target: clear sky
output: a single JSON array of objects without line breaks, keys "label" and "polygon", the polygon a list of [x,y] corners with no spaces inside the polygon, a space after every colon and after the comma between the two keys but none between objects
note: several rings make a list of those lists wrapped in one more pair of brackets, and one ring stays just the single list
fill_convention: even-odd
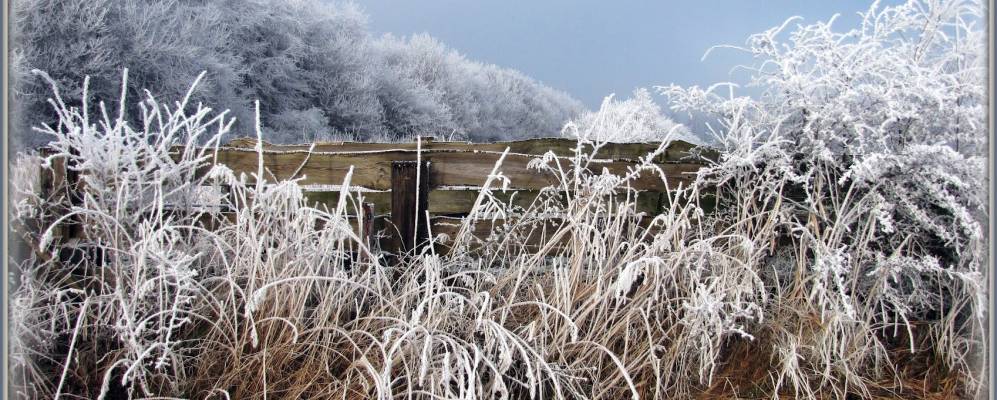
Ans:
[{"label": "clear sky", "polygon": [[[839,26],[843,28],[855,26],[857,11],[866,11],[872,0],[815,1],[787,0],[744,1],[696,0],[692,1],[498,0],[354,0],[368,14],[370,30],[376,34],[391,33],[398,35],[428,33],[472,59],[517,69],[553,87],[566,91],[593,109],[611,92],[626,98],[634,88],[670,84],[707,86],[720,81],[731,81],[730,67],[752,61],[735,50],[716,50],[704,61],[700,60],[707,49],[716,44],[743,44],[748,35],[779,25],[791,16],[803,16],[805,23],[826,20],[836,13],[842,14]],[[883,1],[883,5],[901,2]]]}]

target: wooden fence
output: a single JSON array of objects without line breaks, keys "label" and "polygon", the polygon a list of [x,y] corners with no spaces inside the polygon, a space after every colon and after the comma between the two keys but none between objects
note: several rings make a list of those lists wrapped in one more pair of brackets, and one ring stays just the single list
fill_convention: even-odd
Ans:
[{"label": "wooden fence", "polygon": [[[355,220],[359,232],[373,242],[374,232],[402,232],[401,238],[382,240],[379,244],[383,250],[406,250],[418,246],[428,236],[423,216],[429,213],[429,229],[434,234],[453,234],[458,221],[471,210],[479,191],[504,151],[509,149],[500,169],[509,182],[507,191],[496,196],[524,206],[532,202],[543,188],[558,182],[554,175],[527,167],[530,162],[550,152],[560,158],[565,168],[569,168],[579,143],[570,139],[553,138],[491,143],[441,142],[425,138],[416,142],[402,143],[360,143],[344,142],[295,145],[263,144],[263,158],[267,180],[276,181],[298,177],[309,201],[334,207],[338,201],[342,184],[349,170],[354,168],[349,190],[362,193],[365,203],[363,220]],[[593,158],[594,172],[624,175],[644,157],[658,148],[659,143],[610,143],[601,147]],[[669,187],[674,188],[681,183],[688,184],[702,164],[692,158],[693,144],[676,141],[652,161],[663,171]],[[259,166],[255,139],[235,139],[218,149],[216,160],[237,173],[255,174]],[[652,215],[658,213],[665,205],[665,185],[658,174],[646,172],[630,183],[638,192],[637,209]],[[51,181],[65,179],[71,189],[77,177],[57,171]],[[43,181],[43,187],[55,184]],[[70,189],[70,201],[76,201]]]}]

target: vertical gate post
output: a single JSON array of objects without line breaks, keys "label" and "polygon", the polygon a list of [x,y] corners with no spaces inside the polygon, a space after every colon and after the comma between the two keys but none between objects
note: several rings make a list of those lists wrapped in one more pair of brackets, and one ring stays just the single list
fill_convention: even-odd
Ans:
[{"label": "vertical gate post", "polygon": [[[69,199],[72,206],[81,206],[83,203],[83,197],[81,191],[80,172],[70,168],[68,159],[62,163],[65,170],[65,176]],[[74,217],[67,220],[66,229],[66,234],[67,238],[75,238],[82,235],[82,225],[78,217]],[[79,156],[79,149],[71,148],[69,153],[73,156]]]},{"label": "vertical gate post", "polygon": [[428,238],[428,230],[424,218],[428,203],[429,174],[428,162],[422,161],[417,169],[417,161],[393,161],[392,165],[391,180],[391,221],[398,230],[400,237],[397,238],[397,252],[402,253],[412,250],[420,250],[425,244]]},{"label": "vertical gate post", "polygon": [[[374,203],[364,202],[361,209],[362,215],[360,221],[361,239],[368,250],[368,251],[373,252],[374,248],[373,227],[373,215]],[[361,252],[359,258],[361,262],[369,261],[367,254],[367,252]]]}]

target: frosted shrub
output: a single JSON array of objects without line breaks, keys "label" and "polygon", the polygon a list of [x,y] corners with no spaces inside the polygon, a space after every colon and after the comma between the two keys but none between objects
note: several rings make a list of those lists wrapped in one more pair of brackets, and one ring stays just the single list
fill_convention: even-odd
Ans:
[{"label": "frosted shrub", "polygon": [[611,95],[604,100],[599,110],[581,115],[561,133],[569,137],[584,137],[591,140],[622,143],[631,142],[658,142],[670,134],[674,140],[682,140],[699,145],[702,141],[696,137],[684,126],[673,121],[662,114],[662,109],[655,103],[648,89],[641,88],[634,91],[632,98],[625,100],[614,100]]},{"label": "frosted shrub", "polygon": [[[985,295],[980,284],[985,250],[985,112],[985,59],[981,4],[968,1],[911,1],[905,4],[881,9],[875,4],[861,16],[860,27],[846,32],[832,30],[834,20],[801,26],[784,33],[794,21],[750,37],[743,48],[758,60],[753,82],[765,91],[759,99],[736,97],[721,84],[710,89],[663,87],[675,110],[712,113],[722,121],[715,129],[721,149],[720,162],[699,176],[719,190],[738,197],[747,193],[767,220],[801,251],[777,256],[794,261],[758,268],[794,268],[776,272],[769,283],[781,294],[766,312],[782,323],[770,325],[783,369],[776,381],[802,393],[828,386],[840,395],[852,389],[866,395],[873,384],[866,376],[879,376],[884,369],[898,373],[886,346],[893,341],[905,342],[911,352],[933,351],[940,363],[965,373],[973,389],[982,375],[968,349],[980,349]],[[816,385],[800,381],[803,367],[825,372]],[[804,335],[793,326],[817,318]],[[760,189],[746,191],[748,182]]]}]

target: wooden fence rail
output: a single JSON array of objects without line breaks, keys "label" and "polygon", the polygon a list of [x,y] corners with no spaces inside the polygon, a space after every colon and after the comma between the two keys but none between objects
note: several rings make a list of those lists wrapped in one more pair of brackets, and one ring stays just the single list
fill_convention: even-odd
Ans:
[{"label": "wooden fence rail", "polygon": [[[358,222],[358,231],[370,236],[392,224],[403,237],[380,243],[382,248],[393,250],[417,248],[427,238],[425,217],[415,217],[428,213],[431,221],[429,228],[434,234],[450,232],[454,220],[467,214],[478,196],[480,188],[505,150],[509,151],[501,166],[501,173],[509,179],[508,191],[497,196],[525,206],[538,196],[542,189],[558,182],[557,175],[529,168],[529,163],[551,152],[567,171],[580,145],[575,140],[555,138],[489,143],[441,142],[424,138],[414,143],[356,143],[346,142],[297,145],[276,145],[264,143],[262,147],[267,180],[275,181],[298,178],[309,201],[334,207],[340,195],[340,188],[349,170],[354,169],[349,190],[363,193],[366,223]],[[639,193],[636,201],[639,210],[652,215],[660,212],[665,205],[665,189],[689,183],[702,165],[693,157],[695,146],[686,142],[676,141],[652,161],[665,175],[666,186],[658,174],[646,172],[630,183]],[[595,173],[625,174],[658,148],[659,143],[609,143],[600,147],[592,158],[590,168]],[[215,159],[237,173],[256,174],[258,167],[258,156],[255,139],[236,139],[218,148]],[[71,189],[76,178],[62,170],[42,182],[50,188],[63,178]],[[592,152],[591,146],[582,146],[582,152]]]}]

